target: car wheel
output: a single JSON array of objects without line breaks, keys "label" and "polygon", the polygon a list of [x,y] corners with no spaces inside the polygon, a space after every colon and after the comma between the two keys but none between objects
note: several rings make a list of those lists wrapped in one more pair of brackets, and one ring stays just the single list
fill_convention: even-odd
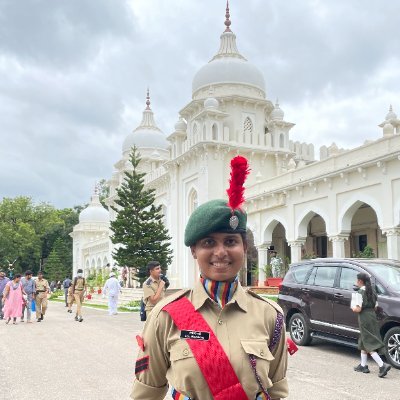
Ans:
[{"label": "car wheel", "polygon": [[396,368],[400,369],[400,327],[393,327],[386,333],[384,338],[385,350],[385,355],[388,362]]},{"label": "car wheel", "polygon": [[303,315],[299,313],[295,313],[290,319],[289,324],[289,330],[291,338],[296,344],[301,346],[305,346],[310,344],[312,339],[309,328],[305,319]]}]

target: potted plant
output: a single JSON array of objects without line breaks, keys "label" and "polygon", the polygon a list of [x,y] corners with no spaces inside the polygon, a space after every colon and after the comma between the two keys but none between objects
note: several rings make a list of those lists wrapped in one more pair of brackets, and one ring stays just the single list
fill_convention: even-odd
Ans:
[{"label": "potted plant", "polygon": [[275,287],[279,287],[280,283],[282,282],[282,278],[280,277],[273,277],[272,270],[272,266],[269,264],[268,264],[264,267],[265,277],[266,275],[266,280],[264,281],[264,285],[266,286]]}]

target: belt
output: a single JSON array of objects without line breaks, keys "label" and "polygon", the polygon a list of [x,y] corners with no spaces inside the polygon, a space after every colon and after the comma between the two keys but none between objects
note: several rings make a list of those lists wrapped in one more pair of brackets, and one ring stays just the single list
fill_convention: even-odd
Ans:
[{"label": "belt", "polygon": [[40,290],[36,291],[36,293],[39,293],[46,292],[46,290]]},{"label": "belt", "polygon": [[[171,395],[173,400],[192,400],[192,399],[182,394],[176,390],[177,389],[172,388]],[[257,400],[267,400],[267,397],[261,392],[262,393],[258,393],[256,398],[254,399]]]},{"label": "belt", "polygon": [[75,289],[75,291],[83,291],[85,289]]}]

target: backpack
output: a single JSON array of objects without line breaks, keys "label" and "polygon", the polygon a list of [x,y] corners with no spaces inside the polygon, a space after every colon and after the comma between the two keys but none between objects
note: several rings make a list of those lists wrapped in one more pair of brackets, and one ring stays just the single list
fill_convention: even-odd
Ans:
[{"label": "backpack", "polygon": [[146,321],[147,317],[147,314],[145,308],[145,304],[143,299],[142,297],[140,304],[140,320],[142,321]]}]

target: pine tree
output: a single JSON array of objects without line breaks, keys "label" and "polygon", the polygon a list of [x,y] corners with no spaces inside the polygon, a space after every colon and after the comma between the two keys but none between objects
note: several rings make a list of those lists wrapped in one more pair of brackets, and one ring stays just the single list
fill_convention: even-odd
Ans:
[{"label": "pine tree", "polygon": [[125,178],[117,193],[116,207],[111,207],[117,214],[116,219],[111,222],[112,238],[113,244],[120,244],[113,255],[119,265],[135,269],[135,278],[142,284],[148,275],[146,268],[148,261],[157,260],[165,273],[172,258],[172,251],[170,247],[170,237],[166,228],[163,223],[162,206],[154,206],[155,189],[144,189],[144,179],[145,173],[139,172],[138,167],[141,160],[136,147],[134,147],[130,155],[130,163],[133,170],[125,172]]},{"label": "pine tree", "polygon": [[45,273],[45,277],[49,282],[51,281],[55,281],[57,282],[58,280],[62,281],[65,277],[65,271],[64,267],[56,250],[54,248],[50,253],[48,257],[44,266]]}]

